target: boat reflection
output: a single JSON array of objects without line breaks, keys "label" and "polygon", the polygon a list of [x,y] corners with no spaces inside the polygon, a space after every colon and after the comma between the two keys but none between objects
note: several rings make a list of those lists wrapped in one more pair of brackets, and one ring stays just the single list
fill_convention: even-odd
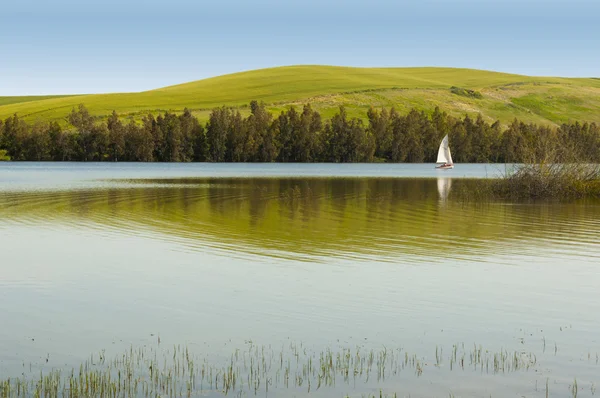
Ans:
[{"label": "boat reflection", "polygon": [[439,177],[437,180],[437,186],[438,192],[440,199],[441,202],[446,202],[451,188],[452,183],[452,179],[450,178],[443,178]]}]

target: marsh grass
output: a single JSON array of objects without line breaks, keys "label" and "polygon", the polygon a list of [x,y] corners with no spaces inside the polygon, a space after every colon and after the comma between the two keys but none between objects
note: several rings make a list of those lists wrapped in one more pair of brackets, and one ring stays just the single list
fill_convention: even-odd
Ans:
[{"label": "marsh grass", "polygon": [[507,170],[502,178],[494,181],[491,188],[494,195],[498,197],[512,200],[525,199],[565,199],[589,197],[600,197],[600,164],[588,162],[589,154],[582,153],[586,149],[574,143],[570,145],[562,144],[554,137],[541,137],[536,143],[522,149],[524,153],[524,158],[529,160],[524,164],[515,166]]},{"label": "marsh grass", "polygon": [[[194,356],[187,347],[177,346],[167,350],[151,347],[132,349],[111,359],[107,358],[104,352],[92,356],[77,369],[53,369],[37,374],[33,371],[20,377],[0,380],[0,398],[27,397],[174,397],[209,395],[222,395],[247,396],[268,395],[271,390],[284,389],[306,394],[316,390],[328,388],[341,394],[346,390],[354,391],[357,386],[377,388],[387,380],[396,378],[408,371],[418,378],[432,368],[443,368],[447,371],[473,371],[477,373],[496,374],[525,371],[536,367],[537,357],[531,353],[502,350],[493,352],[476,345],[471,348],[456,343],[445,357],[442,347],[436,347],[435,363],[400,349],[382,348],[378,350],[369,350],[362,347],[315,351],[301,344],[291,343],[278,349],[272,347],[250,344],[243,349],[236,349],[228,359],[213,363],[206,357]],[[380,390],[380,396],[393,396]]]},{"label": "marsh grass", "polygon": [[449,197],[459,202],[468,203],[484,204],[496,201],[509,201],[513,202],[534,201],[565,201],[588,198],[600,198],[600,165],[579,163],[538,163],[517,165],[498,179],[476,179],[460,181],[454,185]]},{"label": "marsh grass", "polygon": [[535,200],[569,200],[581,198],[600,198],[600,164],[588,162],[576,145],[566,147],[555,141],[540,139],[537,143],[530,147],[522,149],[526,163],[507,166],[499,178],[466,180],[453,186],[452,197],[467,202],[485,203],[494,200],[522,201]]},{"label": "marsh grass", "polygon": [[502,178],[495,181],[491,184],[491,192],[497,197],[508,199],[562,199],[592,197],[600,197],[600,165],[581,163],[542,163],[528,164],[518,166]]}]

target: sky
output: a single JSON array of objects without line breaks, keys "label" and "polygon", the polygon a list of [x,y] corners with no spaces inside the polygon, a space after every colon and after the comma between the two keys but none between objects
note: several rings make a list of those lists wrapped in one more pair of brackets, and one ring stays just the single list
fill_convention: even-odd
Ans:
[{"label": "sky", "polygon": [[600,77],[600,0],[301,0],[195,0],[3,0],[0,9],[0,95],[20,95],[125,92],[142,91],[234,72],[284,65],[317,64],[369,67],[438,66],[463,67],[532,75],[583,77]]}]

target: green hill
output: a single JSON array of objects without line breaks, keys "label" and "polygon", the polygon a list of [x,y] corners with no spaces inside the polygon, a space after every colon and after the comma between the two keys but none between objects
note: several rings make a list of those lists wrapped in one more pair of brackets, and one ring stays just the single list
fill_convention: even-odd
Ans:
[{"label": "green hill", "polygon": [[14,104],[27,102],[38,101],[42,100],[66,97],[65,95],[48,95],[46,96],[0,96],[0,106]]},{"label": "green hill", "polygon": [[326,117],[334,113],[341,104],[345,105],[351,115],[364,117],[369,106],[393,106],[402,112],[414,107],[431,111],[436,105],[454,115],[481,113],[487,120],[500,119],[504,124],[516,117],[526,121],[555,124],[568,121],[600,121],[600,79],[582,78],[535,77],[469,69],[424,67],[420,68],[361,68],[326,66],[288,66],[250,71],[221,76],[144,92],[73,96],[7,103],[2,101],[12,97],[0,97],[0,119],[16,113],[28,121],[63,120],[72,108],[82,102],[96,117],[106,117],[113,109],[123,116],[137,119],[149,112],[155,113],[166,110],[181,111],[187,106],[201,119],[206,119],[211,108],[223,105],[245,107],[253,99],[265,101],[274,112],[309,101]]}]

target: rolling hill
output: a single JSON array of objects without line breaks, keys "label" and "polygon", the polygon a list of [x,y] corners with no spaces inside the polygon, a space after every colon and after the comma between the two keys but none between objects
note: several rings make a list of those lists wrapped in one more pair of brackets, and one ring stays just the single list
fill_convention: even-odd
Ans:
[{"label": "rolling hill", "polygon": [[247,104],[252,100],[264,101],[274,112],[290,106],[310,102],[326,117],[332,115],[340,105],[346,105],[350,115],[364,117],[369,106],[382,107],[394,107],[403,113],[412,107],[431,111],[436,105],[453,115],[476,114],[480,113],[488,120],[500,120],[506,124],[514,118],[539,123],[555,124],[575,120],[600,122],[600,79],[585,78],[535,77],[471,69],[426,67],[418,68],[364,68],[325,66],[287,66],[236,73],[143,92],[54,97],[0,97],[0,119],[16,113],[29,122],[55,120],[64,121],[65,116],[80,103],[85,104],[93,115],[103,118],[115,110],[123,117],[138,119],[149,112],[156,113],[167,110],[179,112],[187,107],[202,120],[207,119],[210,109],[223,105],[241,107],[247,112]]},{"label": "rolling hill", "polygon": [[45,96],[0,96],[0,106],[27,102],[38,101],[42,100],[66,97],[66,95],[49,95]]}]

